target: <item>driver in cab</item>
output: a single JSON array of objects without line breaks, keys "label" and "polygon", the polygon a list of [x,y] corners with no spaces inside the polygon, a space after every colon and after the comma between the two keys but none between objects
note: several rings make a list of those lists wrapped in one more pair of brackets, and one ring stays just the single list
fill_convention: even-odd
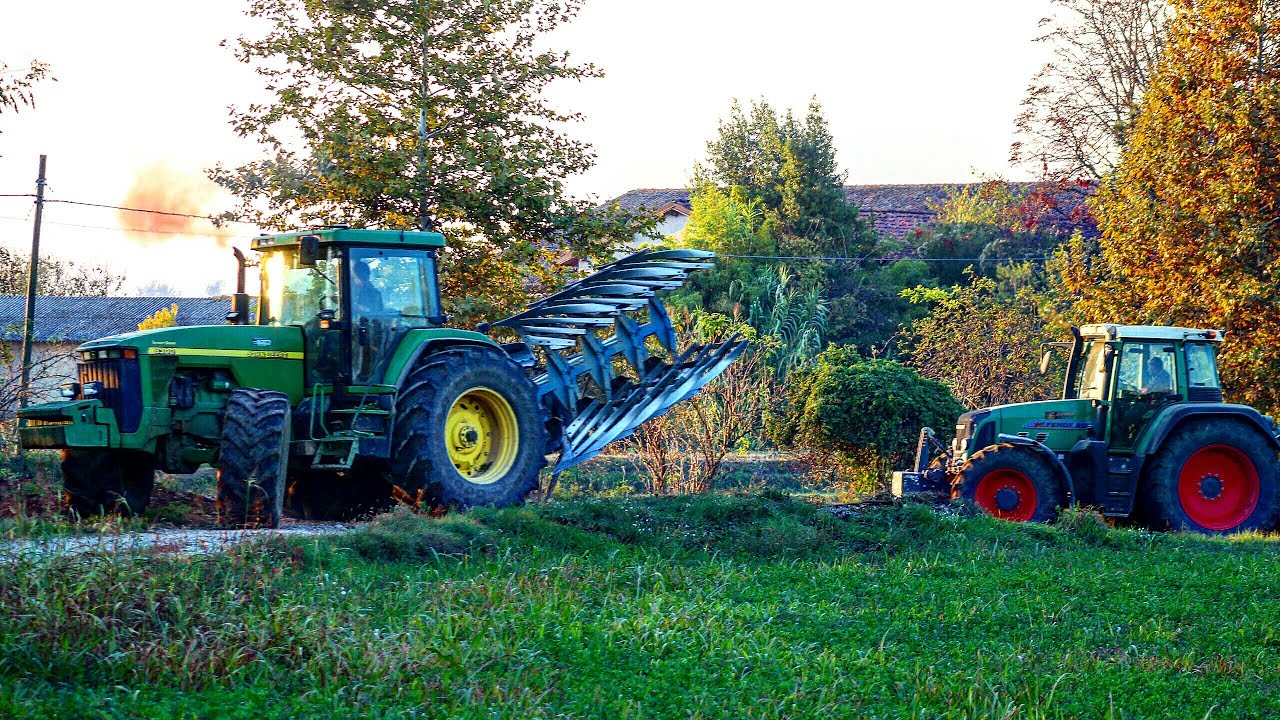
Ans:
[{"label": "driver in cab", "polygon": [[1140,392],[1143,394],[1162,393],[1172,392],[1173,384],[1169,372],[1164,368],[1164,364],[1161,358],[1153,356],[1148,360],[1146,370],[1146,381]]},{"label": "driver in cab", "polygon": [[381,293],[374,287],[370,279],[371,271],[368,263],[356,261],[353,266],[352,306],[353,314],[357,318],[381,313],[384,309]]}]

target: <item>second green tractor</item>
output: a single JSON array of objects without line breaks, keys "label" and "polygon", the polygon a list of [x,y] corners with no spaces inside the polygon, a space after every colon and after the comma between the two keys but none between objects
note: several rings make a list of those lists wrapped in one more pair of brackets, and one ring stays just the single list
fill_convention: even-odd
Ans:
[{"label": "second green tractor", "polygon": [[[1175,327],[1098,324],[1075,328],[1071,342],[1059,344],[1069,352],[1062,398],[979,409],[959,416],[950,448],[941,446],[929,428],[922,430],[915,471],[894,474],[895,493],[934,489],[972,502],[994,516],[1018,522],[1051,520],[1064,505],[1092,506],[1109,517],[1133,517],[1153,527],[1216,534],[1273,530],[1280,515],[1280,446],[1274,422],[1251,407],[1224,402],[1216,361],[1222,331]],[[1047,369],[1051,355],[1047,351],[1041,370]]]}]

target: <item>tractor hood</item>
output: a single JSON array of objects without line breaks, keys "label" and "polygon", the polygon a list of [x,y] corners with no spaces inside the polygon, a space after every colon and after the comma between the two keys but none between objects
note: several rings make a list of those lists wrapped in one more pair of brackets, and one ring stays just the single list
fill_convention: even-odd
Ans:
[{"label": "tractor hood", "polygon": [[1040,441],[1056,452],[1066,452],[1078,441],[1087,437],[1093,426],[1094,413],[1089,400],[1059,399],[997,406],[966,413],[957,421],[957,441],[954,449],[968,455],[996,442],[1000,434],[1021,436]]},{"label": "tractor hood", "polygon": [[302,360],[303,338],[300,328],[241,325],[215,325],[211,326],[180,326],[128,333],[106,337],[82,344],[77,350],[81,353],[105,349],[127,347],[136,348],[140,355],[162,355],[175,356]]},{"label": "tractor hood", "polygon": [[167,406],[166,389],[170,378],[177,374],[195,378],[223,378],[216,381],[234,386],[276,390],[284,392],[294,404],[303,398],[304,335],[300,327],[285,327],[238,325],[178,326],[116,335],[85,343],[77,349],[82,379],[89,365],[97,363],[137,363],[141,378],[145,379],[143,402]]}]

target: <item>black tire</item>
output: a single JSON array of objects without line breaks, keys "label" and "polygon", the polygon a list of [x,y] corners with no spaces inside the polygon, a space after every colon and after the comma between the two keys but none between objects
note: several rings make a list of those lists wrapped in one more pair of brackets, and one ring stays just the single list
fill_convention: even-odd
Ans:
[{"label": "black tire", "polygon": [[107,514],[142,515],[148,506],[154,483],[156,464],[155,459],[150,453],[121,450],[63,450],[61,467],[63,479],[64,498],[72,511],[82,517]]},{"label": "black tire", "polygon": [[[1274,443],[1258,429],[1241,421],[1225,418],[1191,420],[1175,429],[1153,456],[1143,472],[1141,507],[1144,519],[1153,527],[1218,535],[1252,531],[1269,531],[1275,528],[1280,514],[1280,463]],[[1207,486],[1210,477],[1216,479]]]},{"label": "black tire", "polygon": [[[535,387],[522,369],[497,349],[474,347],[455,347],[426,356],[410,375],[397,403],[389,481],[411,497],[435,505],[463,508],[478,506],[504,507],[520,504],[538,485],[540,472],[546,463],[547,429]],[[512,414],[516,430],[510,434],[519,443],[513,449],[509,468],[484,482],[474,482],[456,468],[446,440],[446,424],[451,409],[475,390],[502,397]]]},{"label": "black tire", "polygon": [[972,455],[954,479],[952,490],[952,498],[970,500],[992,516],[1017,522],[1049,522],[1055,519],[1059,508],[1064,501],[1065,493],[1050,463],[1033,451],[1011,444],[1004,443],[987,447]]},{"label": "black tire", "polygon": [[232,391],[224,414],[217,483],[217,504],[220,524],[226,527],[279,527],[286,481],[290,439],[291,410],[287,396],[281,392],[242,388]]}]

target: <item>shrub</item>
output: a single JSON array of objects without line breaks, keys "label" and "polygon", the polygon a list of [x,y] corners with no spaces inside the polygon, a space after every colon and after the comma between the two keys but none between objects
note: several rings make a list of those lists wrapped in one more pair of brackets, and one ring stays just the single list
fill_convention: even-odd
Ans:
[{"label": "shrub", "polygon": [[893,361],[861,358],[851,347],[830,348],[820,355],[815,367],[791,375],[789,408],[772,427],[775,440],[781,444],[801,447],[869,469],[874,476],[882,476],[890,466],[902,467],[911,461],[920,428],[927,425],[939,430],[944,436],[964,409],[944,384],[923,377],[913,370]]},{"label": "shrub", "polygon": [[140,331],[173,327],[177,325],[178,304],[174,303],[168,308],[160,308],[152,315],[141,321],[137,326]]}]

